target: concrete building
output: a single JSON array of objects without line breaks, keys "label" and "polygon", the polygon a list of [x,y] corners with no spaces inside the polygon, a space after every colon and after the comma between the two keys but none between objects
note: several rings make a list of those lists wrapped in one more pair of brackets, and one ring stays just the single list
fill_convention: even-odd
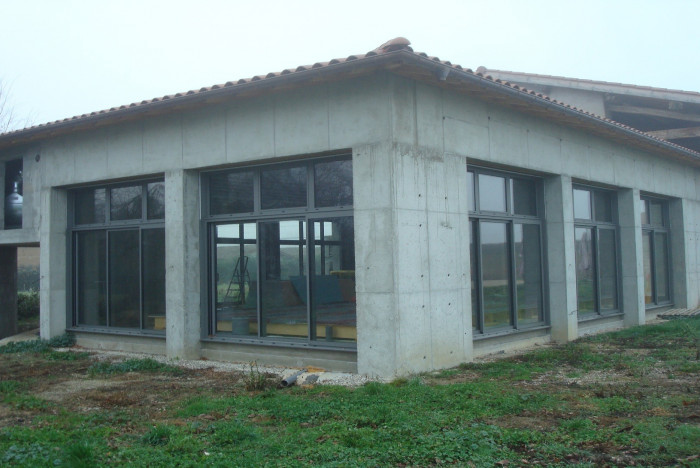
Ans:
[{"label": "concrete building", "polygon": [[[172,357],[256,361],[296,366],[311,365],[386,377],[457,365],[481,353],[553,340],[563,342],[607,328],[641,324],[663,308],[698,306],[698,254],[700,153],[577,109],[537,93],[413,51],[405,39],[397,38],[368,53],[137,103],[0,135],[0,168],[12,176],[0,178],[7,187],[21,167],[23,178],[21,228],[0,230],[0,264],[3,291],[11,290],[17,245],[40,245],[42,337],[47,338],[69,331],[85,346],[166,354]],[[2,293],[2,311],[12,310],[10,294]]]}]

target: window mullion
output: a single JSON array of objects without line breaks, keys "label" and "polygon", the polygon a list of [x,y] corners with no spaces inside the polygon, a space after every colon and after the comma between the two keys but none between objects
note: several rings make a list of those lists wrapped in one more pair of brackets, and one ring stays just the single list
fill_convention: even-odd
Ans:
[{"label": "window mullion", "polygon": [[596,225],[593,229],[594,234],[593,237],[593,245],[594,253],[593,257],[594,263],[594,292],[595,311],[599,316],[601,313],[601,307],[600,286],[601,282],[600,275],[601,275],[600,268],[600,259],[599,238],[600,236],[599,229]]}]

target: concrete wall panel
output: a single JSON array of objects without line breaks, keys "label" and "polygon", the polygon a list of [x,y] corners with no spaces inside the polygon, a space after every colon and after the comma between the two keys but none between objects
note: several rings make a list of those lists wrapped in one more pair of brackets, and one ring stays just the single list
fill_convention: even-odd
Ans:
[{"label": "concrete wall panel", "polygon": [[328,90],[326,86],[319,86],[314,88],[300,89],[276,96],[274,121],[275,129],[275,149],[276,155],[282,156],[286,155],[322,152],[330,149],[329,142]]},{"label": "concrete wall panel", "polygon": [[243,101],[230,106],[227,112],[226,151],[227,162],[236,163],[269,157],[275,154],[274,102],[273,97],[261,97],[260,99]]},{"label": "concrete wall panel", "polygon": [[141,123],[133,123],[112,128],[107,131],[107,170],[110,177],[114,177],[129,176],[136,172],[143,173],[143,132]]},{"label": "concrete wall panel", "polygon": [[221,107],[215,107],[187,114],[183,117],[182,128],[183,152],[183,167],[188,168],[193,168],[210,165],[222,164],[226,162],[226,111]]},{"label": "concrete wall panel", "polygon": [[143,123],[143,169],[145,173],[161,172],[170,169],[183,167],[183,142],[182,115],[178,115],[149,120]]}]

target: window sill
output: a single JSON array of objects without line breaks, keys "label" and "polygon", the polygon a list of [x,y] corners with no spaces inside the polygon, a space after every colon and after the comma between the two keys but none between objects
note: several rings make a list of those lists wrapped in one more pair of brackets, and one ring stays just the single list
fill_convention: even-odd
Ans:
[{"label": "window sill", "polygon": [[484,333],[477,334],[473,334],[473,341],[477,341],[507,336],[511,335],[522,334],[535,331],[546,330],[551,328],[551,326],[546,324],[541,324],[533,326],[527,328],[513,329],[502,329]]},{"label": "window sill", "polygon": [[148,338],[165,339],[166,337],[165,332],[160,332],[136,330],[121,329],[99,328],[75,326],[65,330],[72,333],[85,333],[109,335],[131,336]]},{"label": "window sill", "polygon": [[582,317],[578,317],[578,323],[584,323],[589,322],[615,317],[620,317],[624,316],[624,313],[620,311],[613,311],[615,312],[610,312],[603,314],[592,314]]},{"label": "window sill", "polygon": [[239,337],[210,336],[201,339],[202,342],[217,343],[225,343],[245,345],[275,347],[308,349],[356,353],[357,349],[356,343],[342,343],[332,344],[321,342],[295,341],[291,339],[277,338],[249,338]]},{"label": "window sill", "polygon": [[674,304],[673,302],[667,302],[669,303],[653,304],[645,306],[645,310],[648,311],[665,308],[671,308],[675,305]]}]

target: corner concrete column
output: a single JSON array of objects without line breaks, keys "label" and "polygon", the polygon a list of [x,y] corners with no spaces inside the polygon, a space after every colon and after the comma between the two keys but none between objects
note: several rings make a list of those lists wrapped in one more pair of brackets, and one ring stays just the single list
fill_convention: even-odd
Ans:
[{"label": "corner concrete column", "polygon": [[189,171],[175,170],[165,172],[165,197],[166,291],[166,347],[168,357],[189,359],[200,358],[201,325],[200,320],[200,267],[199,244],[199,198],[198,175]]},{"label": "corner concrete column", "polygon": [[17,247],[2,246],[0,249],[0,339],[17,333]]},{"label": "corner concrete column", "polygon": [[545,179],[546,244],[549,281],[549,310],[552,340],[559,342],[566,342],[578,338],[577,294],[576,287],[574,224],[572,183],[570,176],[555,176]]},{"label": "corner concrete column", "polygon": [[63,334],[68,326],[73,325],[69,319],[70,310],[67,306],[68,271],[67,258],[68,237],[67,230],[67,203],[68,195],[66,191],[48,188],[41,191],[41,207],[42,219],[40,232],[40,334],[42,339],[47,339]]},{"label": "corner concrete column", "polygon": [[[691,227],[693,223],[689,222],[692,218],[689,202],[681,199],[676,199],[669,202],[669,230],[671,250],[670,254],[671,282],[674,305],[681,308],[695,307],[698,303],[698,294],[695,288],[688,286],[693,284],[688,275],[688,264],[694,264],[693,258],[697,248],[691,245],[692,239],[697,239],[697,233],[693,232]],[[690,252],[690,258],[686,257],[686,252]]]},{"label": "corner concrete column", "polygon": [[645,323],[643,251],[640,212],[641,214],[641,204],[640,193],[638,189],[623,189],[618,191],[618,220],[620,232],[620,260],[619,264],[621,269],[622,289],[620,309],[624,312],[624,321],[626,326],[640,325]]}]

